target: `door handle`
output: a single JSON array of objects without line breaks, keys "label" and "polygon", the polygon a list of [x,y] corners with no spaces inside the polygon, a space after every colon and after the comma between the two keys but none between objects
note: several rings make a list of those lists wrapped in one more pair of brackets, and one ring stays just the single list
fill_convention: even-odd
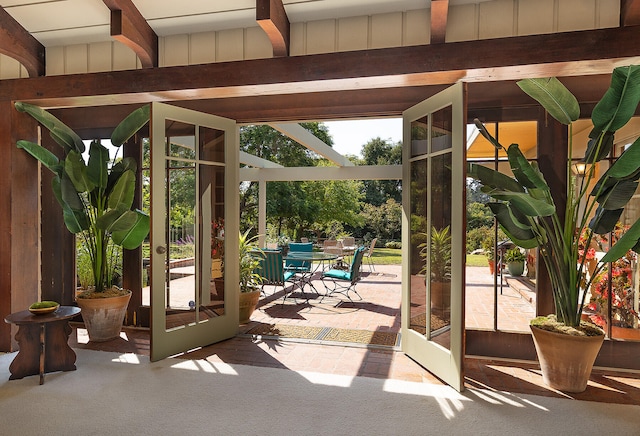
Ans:
[{"label": "door handle", "polygon": [[156,249],[156,253],[159,254],[165,254],[167,250],[168,249],[164,246],[158,246]]}]

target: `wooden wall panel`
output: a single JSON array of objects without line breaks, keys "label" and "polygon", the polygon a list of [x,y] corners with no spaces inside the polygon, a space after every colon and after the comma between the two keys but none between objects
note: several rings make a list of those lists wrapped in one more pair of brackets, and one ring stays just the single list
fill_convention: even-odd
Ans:
[{"label": "wooden wall panel", "polygon": [[403,45],[419,45],[428,44],[430,41],[430,15],[429,10],[424,9],[422,10],[417,10],[409,11],[404,14],[404,24]]},{"label": "wooden wall panel", "polygon": [[244,37],[244,59],[256,59],[271,58],[273,55],[273,49],[270,41],[266,33],[258,26],[255,27],[247,28],[246,27]]},{"label": "wooden wall panel", "polygon": [[114,72],[115,71],[137,69],[141,69],[141,64],[136,55],[131,49],[123,44],[114,42],[112,45],[113,60],[112,58]]},{"label": "wooden wall panel", "polygon": [[49,76],[60,75],[65,74],[64,67],[64,46],[56,46],[56,47],[45,48],[46,64],[46,75]]},{"label": "wooden wall panel", "polygon": [[514,15],[514,0],[495,0],[497,1],[484,2],[479,4],[478,18],[479,38],[484,39],[506,37],[514,36],[515,32]]},{"label": "wooden wall panel", "polygon": [[212,32],[203,32],[190,35],[190,51],[191,55],[190,64],[202,64],[215,62],[216,32],[210,31]]},{"label": "wooden wall panel", "polygon": [[369,48],[369,17],[351,17],[338,20],[338,32],[337,51],[344,51],[363,50]]},{"label": "wooden wall panel", "polygon": [[620,0],[596,0],[596,28],[607,28],[618,27],[620,24]]},{"label": "wooden wall panel", "polygon": [[401,12],[395,13],[371,15],[371,42],[370,47],[374,49],[377,48],[382,48],[402,46],[403,22],[403,15]]},{"label": "wooden wall panel", "polygon": [[88,72],[100,72],[111,71],[113,67],[113,55],[112,42],[100,42],[98,43],[93,43],[88,45]]},{"label": "wooden wall panel", "polygon": [[88,72],[88,44],[75,44],[77,45],[66,46],[64,52],[64,74],[76,74]]},{"label": "wooden wall panel", "polygon": [[12,79],[19,78],[28,77],[28,74],[24,75],[22,74],[23,68],[20,63],[16,60],[10,57],[4,55],[0,55],[0,78],[5,79]]},{"label": "wooden wall panel", "polygon": [[216,61],[219,62],[236,61],[244,59],[244,29],[231,29],[217,32],[216,49]]},{"label": "wooden wall panel", "polygon": [[165,67],[172,66],[185,65],[189,64],[189,35],[173,35],[162,38],[163,40],[162,51],[163,55],[161,56],[162,62],[160,66]]},{"label": "wooden wall panel", "polygon": [[596,21],[596,14],[595,12],[596,0],[565,0],[558,2],[558,24],[557,31],[561,32],[568,31],[584,30],[594,28]]},{"label": "wooden wall panel", "polygon": [[303,23],[291,23],[290,32],[290,56],[297,56],[305,54],[306,38],[306,25]]},{"label": "wooden wall panel", "polygon": [[336,24],[335,20],[320,20],[306,23],[306,45],[305,54],[314,54],[336,52]]},{"label": "wooden wall panel", "polygon": [[526,35],[546,33],[552,33],[554,28],[554,6],[555,0],[521,0],[518,2],[517,21],[517,31],[518,35]]},{"label": "wooden wall panel", "polygon": [[450,42],[473,40],[478,39],[478,21],[477,19],[478,13],[476,5],[472,4],[466,4],[468,5],[450,6],[445,41]]}]

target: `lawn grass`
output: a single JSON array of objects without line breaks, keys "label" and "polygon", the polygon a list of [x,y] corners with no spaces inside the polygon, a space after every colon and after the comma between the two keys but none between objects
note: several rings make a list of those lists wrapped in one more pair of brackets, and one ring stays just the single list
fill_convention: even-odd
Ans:
[{"label": "lawn grass", "polygon": [[[401,264],[401,249],[375,248],[372,256],[373,264],[397,265]],[[466,262],[467,266],[488,266],[487,259],[485,255],[466,255]]]}]

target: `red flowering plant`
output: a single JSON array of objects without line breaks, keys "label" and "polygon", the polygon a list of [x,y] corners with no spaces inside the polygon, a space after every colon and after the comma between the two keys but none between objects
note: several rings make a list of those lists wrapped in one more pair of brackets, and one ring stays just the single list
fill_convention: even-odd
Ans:
[{"label": "red flowering plant", "polygon": [[[636,253],[629,249],[624,256],[611,263],[611,275],[609,271],[609,264],[605,264],[592,280],[591,287],[591,298],[587,307],[592,313],[589,317],[596,324],[602,327],[606,327],[608,315],[609,288],[611,290],[611,317],[614,324],[621,327],[633,328],[638,326],[639,315],[634,305],[635,291],[633,287],[632,272],[632,266],[636,260]],[[612,243],[616,242],[627,229],[618,223],[612,233]],[[608,242],[606,236],[600,236],[601,243]]]}]

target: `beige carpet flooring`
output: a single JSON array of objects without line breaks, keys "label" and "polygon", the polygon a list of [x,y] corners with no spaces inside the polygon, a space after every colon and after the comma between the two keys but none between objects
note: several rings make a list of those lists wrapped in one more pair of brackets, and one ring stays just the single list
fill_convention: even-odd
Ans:
[{"label": "beige carpet flooring", "polygon": [[77,371],[48,373],[42,386],[35,375],[10,382],[8,367],[16,353],[0,355],[0,435],[251,435],[529,435],[562,434],[637,436],[640,428],[640,406],[618,405],[517,394],[470,388],[461,394],[447,387],[424,383],[299,372],[278,368],[255,367],[202,360],[167,359],[152,363],[144,356],[77,349]]}]

